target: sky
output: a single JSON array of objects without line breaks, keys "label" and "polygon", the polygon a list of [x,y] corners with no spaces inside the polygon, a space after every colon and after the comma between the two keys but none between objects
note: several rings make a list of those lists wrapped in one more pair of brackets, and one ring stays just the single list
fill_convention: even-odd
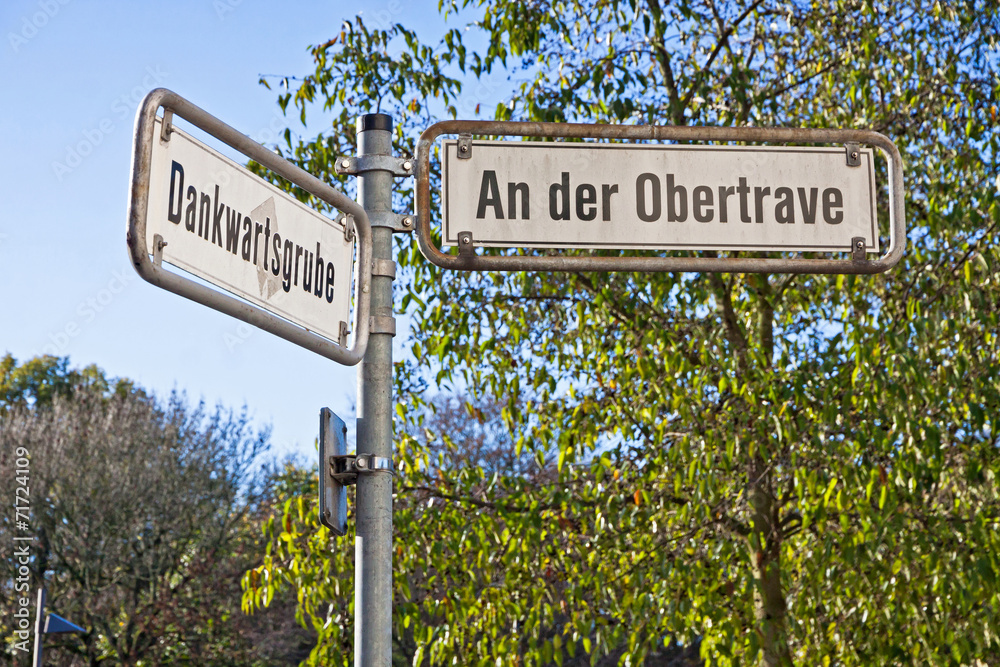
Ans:
[{"label": "sky", "polygon": [[[4,0],[0,5],[0,162],[0,191],[5,208],[0,215],[0,261],[8,288],[0,299],[0,355],[8,351],[21,362],[39,354],[69,355],[72,366],[96,364],[112,377],[127,377],[162,396],[175,389],[185,391],[190,400],[248,409],[258,425],[271,424],[274,453],[312,461],[320,407],[328,407],[353,424],[357,369],[344,367],[251,326],[144,282],[130,266],[124,241],[134,114],[143,96],[152,88],[167,87],[264,145],[276,142],[286,123],[276,103],[276,93],[257,84],[261,75],[303,75],[313,71],[308,48],[339,33],[341,22],[362,11],[368,25],[400,21],[434,44],[446,27],[436,12],[437,0],[387,0],[278,3],[261,0],[181,0],[170,2],[134,2],[103,0]],[[396,357],[405,352],[405,327],[399,327]]]}]

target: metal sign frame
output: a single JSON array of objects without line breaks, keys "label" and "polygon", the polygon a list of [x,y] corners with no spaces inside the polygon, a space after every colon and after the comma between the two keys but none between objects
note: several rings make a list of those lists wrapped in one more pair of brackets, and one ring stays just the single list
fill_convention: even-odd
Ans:
[{"label": "metal sign frame", "polygon": [[[885,135],[869,130],[748,127],[744,128],[664,126],[642,126],[499,121],[469,121],[453,120],[436,123],[425,130],[418,139],[416,159],[416,230],[420,250],[429,261],[442,268],[471,271],[531,271],[570,272],[593,271],[756,273],[871,274],[884,272],[896,265],[903,255],[906,239],[902,158],[896,146]],[[889,164],[890,242],[887,252],[873,261],[853,252],[851,259],[677,256],[665,257],[631,256],[626,257],[550,255],[476,255],[472,247],[460,248],[458,256],[444,252],[433,242],[430,224],[430,156],[438,138],[443,135],[460,135],[616,139],[620,140],[687,141],[844,144],[862,144],[880,148]],[[844,253],[854,249],[845,246]]]},{"label": "metal sign frame", "polygon": [[[371,226],[367,215],[361,205],[170,90],[159,88],[148,93],[138,109],[135,121],[127,227],[127,243],[133,267],[145,281],[239,319],[341,364],[354,365],[361,361],[366,351],[370,329],[370,302],[372,253]],[[358,256],[355,276],[353,325],[354,339],[350,347],[346,347],[241,299],[164,269],[157,253],[147,246],[146,224],[151,172],[151,164],[155,122],[159,108],[164,108],[164,122],[170,122],[171,115],[179,117],[337,209],[354,220]]]}]

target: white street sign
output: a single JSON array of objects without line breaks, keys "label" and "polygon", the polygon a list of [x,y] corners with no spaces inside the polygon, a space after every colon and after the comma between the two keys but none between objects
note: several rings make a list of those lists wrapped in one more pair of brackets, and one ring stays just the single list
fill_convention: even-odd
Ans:
[{"label": "white street sign", "polygon": [[866,253],[879,252],[873,150],[857,147],[858,166],[849,166],[845,148],[773,146],[667,145],[500,141],[473,141],[460,154],[458,141],[445,141],[442,164],[443,214],[443,245],[458,245],[461,233],[469,233],[474,246],[537,248],[790,251],[803,252],[850,252],[853,238],[864,239]]},{"label": "white street sign", "polygon": [[154,122],[148,203],[146,213],[146,243],[151,252],[156,248],[155,237],[160,236],[164,242],[161,259],[326,338],[343,343],[341,335],[351,321],[350,314],[354,242],[348,239],[343,224],[326,217],[175,127],[171,127],[167,142],[161,138],[161,119]]}]

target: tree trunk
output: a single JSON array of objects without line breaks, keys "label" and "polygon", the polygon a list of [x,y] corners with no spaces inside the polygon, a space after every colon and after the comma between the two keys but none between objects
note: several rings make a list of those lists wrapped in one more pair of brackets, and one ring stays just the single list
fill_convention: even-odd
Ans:
[{"label": "tree trunk", "polygon": [[781,536],[777,509],[767,462],[758,454],[754,456],[749,469],[748,490],[752,521],[750,546],[755,582],[755,607],[759,633],[763,650],[762,664],[768,667],[784,667],[792,665],[785,626],[786,604],[781,584]]}]

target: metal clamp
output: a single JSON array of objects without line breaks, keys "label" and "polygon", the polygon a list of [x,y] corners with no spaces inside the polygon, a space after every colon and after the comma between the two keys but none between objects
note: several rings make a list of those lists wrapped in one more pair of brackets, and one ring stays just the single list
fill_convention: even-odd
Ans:
[{"label": "metal clamp", "polygon": [[342,223],[344,227],[344,233],[345,241],[349,242],[354,240],[356,234],[353,216],[346,214],[338,218],[338,222]]},{"label": "metal clamp", "polygon": [[354,466],[356,458],[356,454],[347,454],[345,455],[332,455],[329,457],[330,477],[344,485],[352,485],[356,483],[357,475]]},{"label": "metal clamp", "polygon": [[388,227],[395,233],[408,233],[413,231],[414,227],[412,216],[405,214],[397,214],[391,211],[370,211],[368,214],[372,227]]},{"label": "metal clamp", "polygon": [[459,232],[458,237],[458,243],[459,255],[462,256],[467,255],[474,256],[475,253],[473,239],[471,232]]},{"label": "metal clamp", "polygon": [[[414,225],[412,216],[401,214],[397,214],[390,211],[372,211],[368,214],[371,227],[386,227],[391,228],[394,233],[408,233],[414,231]],[[345,226],[345,240],[350,241],[355,237],[354,224],[352,216],[341,216],[336,220]]]},{"label": "metal clamp", "polygon": [[460,159],[470,159],[472,155],[472,134],[468,133],[463,133],[458,135],[458,142],[457,157]]},{"label": "metal clamp", "polygon": [[154,234],[153,245],[153,259],[154,265],[158,267],[162,265],[162,260],[163,248],[168,245],[160,234]]},{"label": "metal clamp", "polygon": [[396,321],[394,316],[372,316],[370,319],[370,333],[377,334],[388,334],[394,337],[396,334]]},{"label": "metal clamp", "polygon": [[371,454],[363,454],[356,457],[354,464],[355,469],[359,473],[368,473],[387,472],[395,476],[392,460],[387,457],[376,456]]},{"label": "metal clamp", "polygon": [[854,237],[852,240],[851,250],[852,256],[852,260],[862,260],[866,259],[866,243],[864,237]]},{"label": "metal clamp", "polygon": [[372,262],[372,276],[381,276],[395,279],[396,275],[396,264],[393,260],[381,259],[374,259]]},{"label": "metal clamp", "polygon": [[861,166],[861,153],[860,144],[851,142],[845,143],[846,161],[847,166],[852,167],[856,167]]},{"label": "metal clamp", "polygon": [[162,142],[168,142],[170,139],[170,135],[172,131],[172,125],[173,111],[169,109],[164,109],[164,113],[162,118],[161,125],[160,138]]},{"label": "metal clamp", "polygon": [[347,340],[349,333],[349,326],[347,322],[342,321],[339,323],[338,336],[338,341],[341,346],[346,346]]},{"label": "metal clamp", "polygon": [[398,158],[387,155],[366,155],[356,157],[342,156],[337,158],[335,165],[337,173],[343,175],[355,175],[371,171],[387,171],[398,177],[412,176],[414,162],[413,158]]},{"label": "metal clamp", "polygon": [[359,474],[366,474],[384,472],[395,475],[391,458],[377,456],[370,454],[347,454],[345,455],[333,455],[329,457],[330,477],[346,486],[355,485]]}]

